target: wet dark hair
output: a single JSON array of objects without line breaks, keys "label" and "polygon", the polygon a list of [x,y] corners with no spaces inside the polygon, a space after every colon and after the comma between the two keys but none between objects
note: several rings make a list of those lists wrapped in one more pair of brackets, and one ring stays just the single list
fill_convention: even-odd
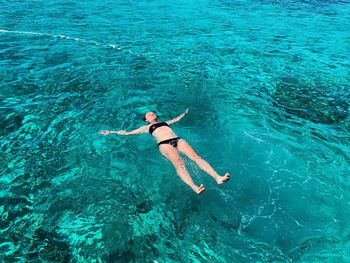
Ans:
[{"label": "wet dark hair", "polygon": [[146,114],[149,112],[146,112],[143,116],[143,120],[146,121],[147,121],[146,118]]}]

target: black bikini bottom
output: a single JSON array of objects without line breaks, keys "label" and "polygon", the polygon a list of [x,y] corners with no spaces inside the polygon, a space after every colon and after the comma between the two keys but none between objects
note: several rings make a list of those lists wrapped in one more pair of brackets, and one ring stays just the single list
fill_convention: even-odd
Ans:
[{"label": "black bikini bottom", "polygon": [[159,146],[159,145],[164,144],[169,144],[176,148],[178,145],[178,140],[182,138],[179,137],[175,137],[177,138],[173,138],[162,141],[158,143],[158,148]]}]

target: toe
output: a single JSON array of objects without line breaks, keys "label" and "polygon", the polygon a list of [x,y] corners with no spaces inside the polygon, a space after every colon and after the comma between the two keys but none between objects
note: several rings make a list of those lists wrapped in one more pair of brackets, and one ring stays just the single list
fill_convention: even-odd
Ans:
[{"label": "toe", "polygon": [[230,180],[230,175],[227,175],[225,179],[224,178],[223,182],[226,182]]},{"label": "toe", "polygon": [[197,192],[199,194],[200,194],[205,190],[205,186],[202,184],[201,184],[198,189]]}]

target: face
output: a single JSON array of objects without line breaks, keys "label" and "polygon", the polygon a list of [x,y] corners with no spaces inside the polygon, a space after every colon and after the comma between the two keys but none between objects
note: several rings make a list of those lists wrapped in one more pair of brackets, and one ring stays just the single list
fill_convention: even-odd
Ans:
[{"label": "face", "polygon": [[156,121],[157,121],[157,117],[155,113],[153,112],[148,112],[145,114],[145,118],[147,122]]}]

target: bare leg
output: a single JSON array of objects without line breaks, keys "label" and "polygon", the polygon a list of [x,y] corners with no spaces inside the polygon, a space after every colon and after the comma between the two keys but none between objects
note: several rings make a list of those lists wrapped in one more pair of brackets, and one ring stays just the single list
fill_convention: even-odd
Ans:
[{"label": "bare leg", "polygon": [[179,155],[177,150],[172,146],[170,145],[163,144],[159,146],[159,149],[163,156],[164,156],[172,162],[175,168],[177,173],[182,180],[194,191],[198,194],[202,193],[205,189],[204,185],[202,184],[199,186],[195,185],[195,184],[192,179],[187,170],[184,162]]},{"label": "bare leg", "polygon": [[230,174],[227,172],[224,176],[220,176],[211,166],[210,164],[201,158],[185,140],[181,139],[180,139],[178,143],[178,149],[196,163],[202,170],[206,172],[215,179],[218,184],[222,184],[230,179]]}]

